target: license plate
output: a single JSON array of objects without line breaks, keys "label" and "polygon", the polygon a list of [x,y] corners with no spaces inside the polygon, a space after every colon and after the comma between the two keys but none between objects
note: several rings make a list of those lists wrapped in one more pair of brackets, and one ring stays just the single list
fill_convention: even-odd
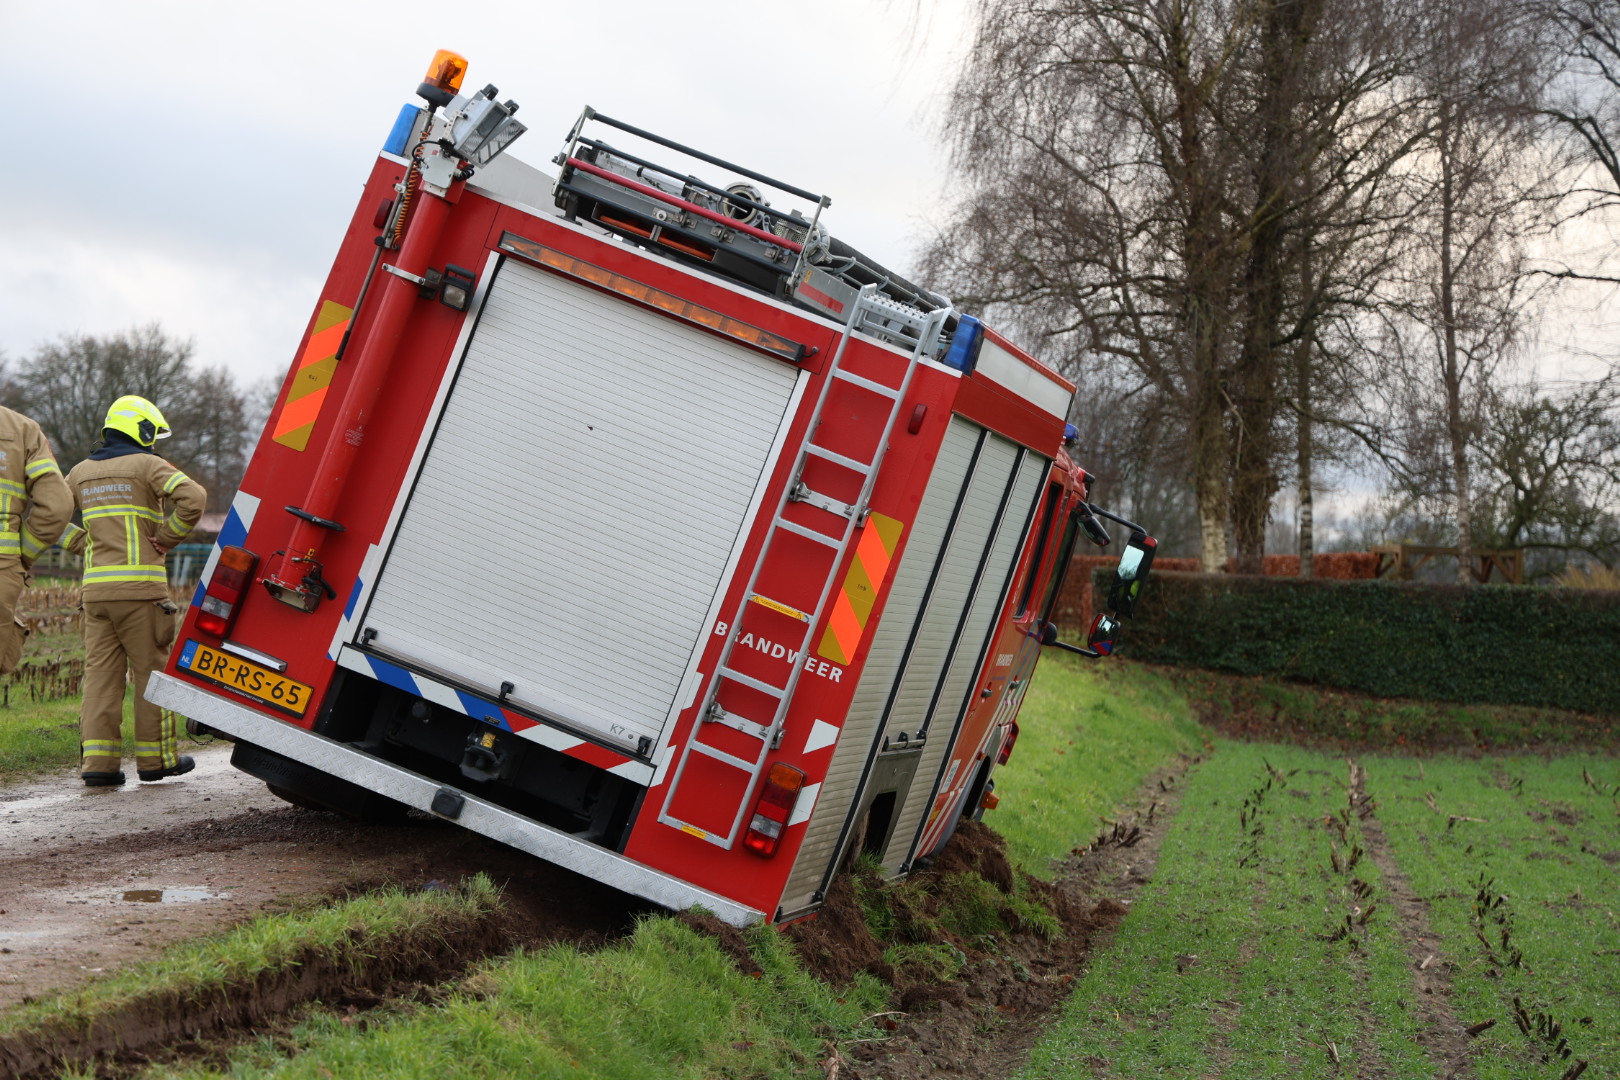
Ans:
[{"label": "license plate", "polygon": [[294,716],[302,717],[314,693],[310,687],[275,673],[259,665],[248,662],[192,640],[187,640],[179,659],[179,667],[208,681],[241,693]]}]

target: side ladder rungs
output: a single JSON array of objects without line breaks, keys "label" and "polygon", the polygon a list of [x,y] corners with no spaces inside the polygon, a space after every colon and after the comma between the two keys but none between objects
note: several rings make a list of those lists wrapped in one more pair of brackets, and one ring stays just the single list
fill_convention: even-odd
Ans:
[{"label": "side ladder rungs", "polygon": [[779,699],[785,695],[786,689],[742,673],[728,667],[721,667],[718,671],[718,676],[736,682],[770,696]]},{"label": "side ladder rungs", "polygon": [[759,763],[752,760],[741,758],[700,742],[693,742],[690,747],[692,752],[705,755],[741,770],[752,772]]},{"label": "side ladder rungs", "polygon": [[900,388],[893,387],[883,383],[857,375],[840,368],[833,373],[833,378],[839,379],[893,400],[900,398]]},{"label": "side ladder rungs", "polygon": [[803,526],[783,518],[778,518],[775,522],[775,527],[836,549],[842,547],[843,541],[842,537],[830,536],[817,530]]},{"label": "side ladder rungs", "polygon": [[854,517],[857,508],[853,505],[812,490],[801,480],[794,487],[789,496],[792,501],[801,502],[825,511],[848,518]]},{"label": "side ladder rungs", "polygon": [[864,477],[872,471],[872,464],[868,462],[863,462],[835,452],[818,445],[811,443],[804,447],[805,454],[826,460],[859,474]]}]

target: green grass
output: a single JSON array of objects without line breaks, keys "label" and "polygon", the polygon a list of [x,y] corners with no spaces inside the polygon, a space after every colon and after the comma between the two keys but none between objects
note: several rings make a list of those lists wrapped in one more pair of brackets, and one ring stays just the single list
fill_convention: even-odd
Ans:
[{"label": "green grass", "polygon": [[79,758],[79,698],[39,704],[16,705],[0,712],[0,783],[15,782],[46,771],[76,764]]},{"label": "green grass", "polygon": [[359,969],[391,942],[440,926],[448,919],[476,917],[493,910],[500,902],[499,890],[480,874],[456,890],[404,892],[395,888],[291,914],[258,918],[218,936],[199,939],[171,947],[155,960],[126,968],[73,991],[22,1004],[0,1013],[0,1036],[49,1025],[59,1030],[86,1030],[97,1018],[144,999],[171,997],[182,1001],[196,999],[213,990],[244,984],[265,973],[274,973],[296,965],[313,954]]},{"label": "green grass", "polygon": [[1136,796],[1150,776],[1183,756],[1203,751],[1206,735],[1189,711],[1184,697],[1164,675],[1137,665],[1085,659],[1051,651],[1042,658],[1019,715],[1020,736],[1010,761],[996,773],[996,791],[1002,802],[983,819],[1007,839],[1009,856],[1017,866],[1038,877],[1050,879],[1057,864],[1099,832],[1099,824]]},{"label": "green grass", "polygon": [[[1415,893],[1430,901],[1429,920],[1452,967],[1453,1005],[1462,1024],[1499,1021],[1477,1038],[1482,1055],[1474,1070],[1481,1080],[1555,1080],[1578,1058],[1590,1061],[1589,1077],[1620,1074],[1620,790],[1620,763],[1611,757],[1566,756],[1557,758],[1431,759],[1418,763],[1396,759],[1369,760],[1369,791],[1378,798],[1378,814]],[[1542,1060],[1549,1044],[1535,1032],[1538,1012],[1560,1022],[1571,1056]],[[1515,995],[1531,1021],[1527,1036],[1512,1017]],[[1475,905],[1482,900],[1491,906],[1482,916]]]},{"label": "green grass", "polygon": [[866,1019],[882,1009],[882,988],[870,979],[838,992],[805,974],[784,939],[772,929],[755,929],[747,938],[761,974],[746,975],[709,939],[670,917],[643,920],[629,940],[590,954],[565,945],[484,964],[447,1003],[359,1028],[329,1014],[313,1016],[289,1036],[299,1053],[286,1057],[287,1037],[234,1051],[228,1070],[153,1068],[145,1076],[196,1079],[228,1076],[236,1080],[354,1076],[432,1080],[465,1076],[516,1076],[546,1080],[749,1077],[763,1078],[819,1075],[827,1038],[875,1034]]},{"label": "green grass", "polygon": [[[1200,1076],[1327,1078],[1345,1075],[1431,1076],[1432,1067],[1415,1045],[1416,1019],[1409,1005],[1412,986],[1398,932],[1389,921],[1387,904],[1339,936],[1346,919],[1384,893],[1379,874],[1367,859],[1343,868],[1359,838],[1353,814],[1342,838],[1324,822],[1346,806],[1343,762],[1298,749],[1223,742],[1185,783],[1182,807],[1163,844],[1155,877],[1138,898],[1113,943],[1082,976],[1062,1018],[1035,1049],[1025,1078]],[[1355,891],[1358,880],[1372,891],[1364,897]],[[1334,870],[1331,851],[1337,849],[1342,870]]]},{"label": "green grass", "polygon": [[1620,726],[1609,719],[1556,709],[1525,706],[1444,703],[1405,699],[1389,699],[1262,677],[1226,675],[1192,669],[1159,668],[1198,709],[1219,718],[1225,730],[1271,741],[1293,741],[1298,738],[1389,750],[1423,752],[1438,748],[1591,747],[1620,748]]},{"label": "green grass", "polygon": [[[82,698],[76,696],[50,702],[15,706],[0,711],[0,785],[20,782],[44,773],[77,767],[79,763],[79,720]],[[126,691],[122,732],[124,767],[127,774],[134,766],[133,688]],[[182,732],[179,737],[182,750],[198,745]]]}]

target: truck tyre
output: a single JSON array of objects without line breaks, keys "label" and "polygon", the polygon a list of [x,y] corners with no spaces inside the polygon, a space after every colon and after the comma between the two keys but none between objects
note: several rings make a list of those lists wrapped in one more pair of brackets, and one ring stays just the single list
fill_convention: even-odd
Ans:
[{"label": "truck tyre", "polygon": [[287,757],[252,744],[237,742],[232,753],[232,766],[265,781],[272,793],[297,806],[334,812],[358,821],[374,824],[399,823],[409,809],[401,803]]}]

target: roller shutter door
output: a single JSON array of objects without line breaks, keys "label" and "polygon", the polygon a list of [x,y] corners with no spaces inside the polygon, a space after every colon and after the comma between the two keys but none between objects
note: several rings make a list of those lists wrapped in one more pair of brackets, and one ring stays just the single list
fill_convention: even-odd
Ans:
[{"label": "roller shutter door", "polygon": [[493,695],[510,681],[512,704],[617,745],[655,744],[678,707],[675,696],[702,638],[706,617],[763,482],[800,373],[787,365],[583,285],[510,260],[499,269],[358,628],[356,642]]}]

